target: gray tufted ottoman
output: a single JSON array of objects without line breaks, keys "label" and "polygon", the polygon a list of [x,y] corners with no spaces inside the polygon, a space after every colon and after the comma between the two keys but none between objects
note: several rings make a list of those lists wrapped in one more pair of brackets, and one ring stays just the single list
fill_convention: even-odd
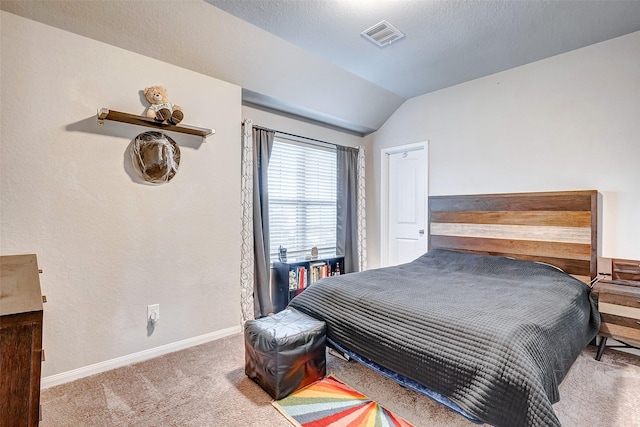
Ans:
[{"label": "gray tufted ottoman", "polygon": [[245,372],[248,377],[257,383],[276,400],[283,398],[295,390],[324,377],[326,373],[326,360],[325,356],[326,336],[326,328],[325,323],[293,309],[286,309],[274,315],[246,322],[244,331],[245,347]]}]

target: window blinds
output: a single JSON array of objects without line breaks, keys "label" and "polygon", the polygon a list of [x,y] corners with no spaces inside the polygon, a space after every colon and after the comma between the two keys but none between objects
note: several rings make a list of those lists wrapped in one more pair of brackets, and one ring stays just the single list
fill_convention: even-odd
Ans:
[{"label": "window blinds", "polygon": [[320,256],[328,256],[336,254],[336,152],[334,147],[296,142],[279,138],[276,134],[268,169],[270,252],[271,262],[278,261],[278,250],[280,246],[286,247],[289,262],[309,254],[313,246],[317,247]]}]

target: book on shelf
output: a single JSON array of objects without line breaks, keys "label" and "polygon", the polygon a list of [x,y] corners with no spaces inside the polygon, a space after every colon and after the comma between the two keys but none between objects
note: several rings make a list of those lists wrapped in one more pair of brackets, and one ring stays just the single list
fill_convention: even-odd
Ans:
[{"label": "book on shelf", "polygon": [[302,290],[314,284],[318,281],[324,278],[340,274],[340,261],[336,261],[334,265],[331,260],[318,260],[316,261],[309,261],[302,265],[293,265],[289,266],[288,277],[288,288],[290,292]]},{"label": "book on shelf", "polygon": [[293,291],[306,288],[308,285],[309,281],[307,269],[301,266],[292,268],[289,272],[289,291]]},{"label": "book on shelf", "polygon": [[298,267],[298,289],[303,289],[307,287],[308,278],[307,277],[307,271],[305,267]]},{"label": "book on shelf", "polygon": [[314,262],[316,263],[311,263],[309,267],[310,271],[310,283],[313,284],[322,278],[327,277],[328,273],[328,266],[326,262]]},{"label": "book on shelf", "polygon": [[296,290],[298,289],[297,276],[297,272],[294,270],[290,270],[289,273],[289,290]]}]

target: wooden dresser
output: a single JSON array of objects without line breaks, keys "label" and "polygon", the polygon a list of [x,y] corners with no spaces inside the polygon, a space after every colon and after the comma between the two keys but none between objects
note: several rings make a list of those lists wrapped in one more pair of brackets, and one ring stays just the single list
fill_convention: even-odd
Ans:
[{"label": "wooden dresser", "polygon": [[611,280],[602,281],[593,286],[598,298],[598,306],[601,316],[601,325],[599,333],[601,339],[596,358],[600,360],[605,349],[607,338],[612,338],[629,346],[640,347],[640,261],[617,259],[611,259]]},{"label": "wooden dresser", "polygon": [[39,407],[41,372],[42,343],[43,301],[41,293],[36,255],[15,255],[13,256],[0,256],[0,420],[0,427],[27,426],[37,426],[39,422]]}]

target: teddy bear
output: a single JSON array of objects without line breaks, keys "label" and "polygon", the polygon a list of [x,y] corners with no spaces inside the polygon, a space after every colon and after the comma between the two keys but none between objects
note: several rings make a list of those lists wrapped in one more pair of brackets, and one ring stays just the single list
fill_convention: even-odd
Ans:
[{"label": "teddy bear", "polygon": [[152,86],[144,88],[144,95],[146,99],[150,104],[146,113],[147,117],[153,118],[159,122],[163,122],[167,121],[175,126],[182,121],[184,117],[181,107],[168,101],[168,97],[166,88],[162,86]]}]

